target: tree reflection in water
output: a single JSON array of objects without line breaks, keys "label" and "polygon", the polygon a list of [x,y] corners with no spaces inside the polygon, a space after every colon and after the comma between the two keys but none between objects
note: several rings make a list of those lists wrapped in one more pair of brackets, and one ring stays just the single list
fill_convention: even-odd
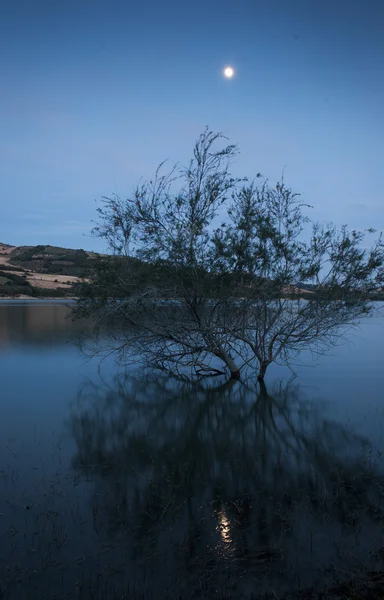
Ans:
[{"label": "tree reflection in water", "polygon": [[263,383],[254,386],[232,381],[210,388],[206,382],[191,383],[149,376],[116,380],[114,386],[86,384],[73,407],[70,426],[77,445],[74,467],[95,482],[94,506],[95,526],[100,536],[125,546],[125,558],[135,569],[135,585],[145,585],[148,594],[162,587],[194,597],[219,590],[224,594],[249,597],[256,592],[289,589],[294,585],[311,585],[327,577],[324,568],[333,565],[333,578],[338,568],[352,569],[373,550],[380,547],[379,529],[384,523],[384,480],[374,464],[368,461],[369,443],[342,425],[321,417],[322,402],[304,400],[298,387],[292,384],[276,386],[270,394]]}]

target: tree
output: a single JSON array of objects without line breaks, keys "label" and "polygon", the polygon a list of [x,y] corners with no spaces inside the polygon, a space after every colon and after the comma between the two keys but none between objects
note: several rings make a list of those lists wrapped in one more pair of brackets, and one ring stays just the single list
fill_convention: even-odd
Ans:
[{"label": "tree", "polygon": [[116,196],[104,198],[93,233],[107,241],[112,256],[100,257],[96,262],[89,281],[79,286],[77,315],[93,317],[96,328],[107,322],[115,323],[113,342],[109,349],[117,352],[125,362],[131,357],[155,367],[186,374],[186,369],[200,375],[222,373],[226,368],[233,378],[239,378],[241,370],[248,366],[256,368],[259,380],[264,378],[268,365],[274,362],[290,365],[294,357],[304,349],[322,353],[338,342],[347,329],[373,310],[372,294],[378,290],[384,279],[384,247],[380,236],[369,249],[362,247],[367,232],[349,231],[345,225],[339,232],[332,224],[320,225],[312,222],[303,212],[307,208],[285,184],[284,178],[273,187],[258,174],[253,181],[232,177],[230,171],[231,162],[237,151],[233,144],[215,149],[225,138],[206,129],[194,146],[193,157],[187,168],[177,164],[167,174],[162,174],[164,163],[160,165],[153,180],[139,185],[131,196],[124,200]]}]

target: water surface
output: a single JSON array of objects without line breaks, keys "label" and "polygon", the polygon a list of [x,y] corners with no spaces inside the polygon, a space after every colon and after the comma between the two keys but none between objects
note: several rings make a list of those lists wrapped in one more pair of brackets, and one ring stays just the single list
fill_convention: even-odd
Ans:
[{"label": "water surface", "polygon": [[108,358],[99,372],[99,359],[87,360],[75,342],[86,326],[67,319],[71,309],[59,303],[1,302],[0,309],[0,598],[55,598],[137,598],[252,598],[268,592],[273,597],[311,586],[323,587],[347,572],[381,568],[384,520],[383,423],[383,391],[384,321],[379,317],[364,324],[352,337],[353,343],[336,348],[330,356],[320,358],[314,367],[309,355],[301,359],[312,367],[297,366],[297,379],[289,382],[290,372],[279,367],[270,368],[264,388],[247,382],[226,382],[220,379],[195,385],[140,370],[124,373]]}]

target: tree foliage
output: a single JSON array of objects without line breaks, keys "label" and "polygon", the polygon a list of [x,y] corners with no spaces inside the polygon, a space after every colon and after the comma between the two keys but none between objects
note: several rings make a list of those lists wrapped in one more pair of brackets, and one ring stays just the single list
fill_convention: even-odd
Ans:
[{"label": "tree foliage", "polygon": [[228,368],[232,377],[239,378],[241,369],[250,366],[256,368],[259,379],[264,377],[268,365],[275,361],[288,365],[302,349],[323,352],[338,341],[343,333],[371,311],[373,294],[384,282],[384,248],[381,236],[367,249],[364,238],[375,231],[349,231],[345,225],[339,230],[332,224],[323,225],[312,222],[306,214],[307,205],[285,184],[284,177],[273,186],[259,174],[252,180],[232,177],[230,167],[237,150],[233,145],[216,146],[227,139],[206,129],[195,144],[192,159],[186,168],[177,164],[167,173],[163,174],[164,162],[157,170],[153,180],[139,184],[132,195],[125,199],[115,196],[103,199],[94,233],[107,241],[112,256],[101,258],[96,262],[89,283],[80,285],[77,315],[92,316],[98,325],[111,320],[121,326],[111,348],[127,360],[130,355],[150,365],[184,373],[186,368],[198,374],[214,374]]}]

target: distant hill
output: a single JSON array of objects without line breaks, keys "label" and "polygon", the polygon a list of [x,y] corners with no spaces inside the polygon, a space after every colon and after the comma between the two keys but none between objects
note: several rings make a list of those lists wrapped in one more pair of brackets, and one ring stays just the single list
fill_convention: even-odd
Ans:
[{"label": "distant hill", "polygon": [[33,272],[66,275],[78,277],[85,277],[89,271],[90,264],[96,255],[89,253],[82,249],[75,250],[47,245],[48,246],[39,245],[37,246],[22,246],[13,248],[9,254],[9,264],[16,266],[20,266]]},{"label": "distant hill", "polygon": [[[37,298],[72,297],[76,295],[75,285],[87,279],[98,257],[102,255],[86,251],[82,249],[70,249],[48,245],[26,246],[12,246],[8,244],[0,243],[0,297],[30,297]],[[316,286],[301,282],[297,286],[283,287],[281,291],[283,295],[297,295],[308,298],[315,298]],[[165,281],[163,273],[158,280],[158,272],[155,273],[150,265],[143,263],[137,259],[129,259],[137,264],[141,263],[142,275],[145,279],[150,279],[156,286]],[[375,294],[370,297],[377,300],[384,300],[384,290],[382,289]]]},{"label": "distant hill", "polygon": [[74,250],[47,245],[29,246],[12,246],[8,244],[0,243],[0,297],[30,296],[35,297],[60,297],[73,295],[73,285],[87,276],[97,255],[81,249]]}]

